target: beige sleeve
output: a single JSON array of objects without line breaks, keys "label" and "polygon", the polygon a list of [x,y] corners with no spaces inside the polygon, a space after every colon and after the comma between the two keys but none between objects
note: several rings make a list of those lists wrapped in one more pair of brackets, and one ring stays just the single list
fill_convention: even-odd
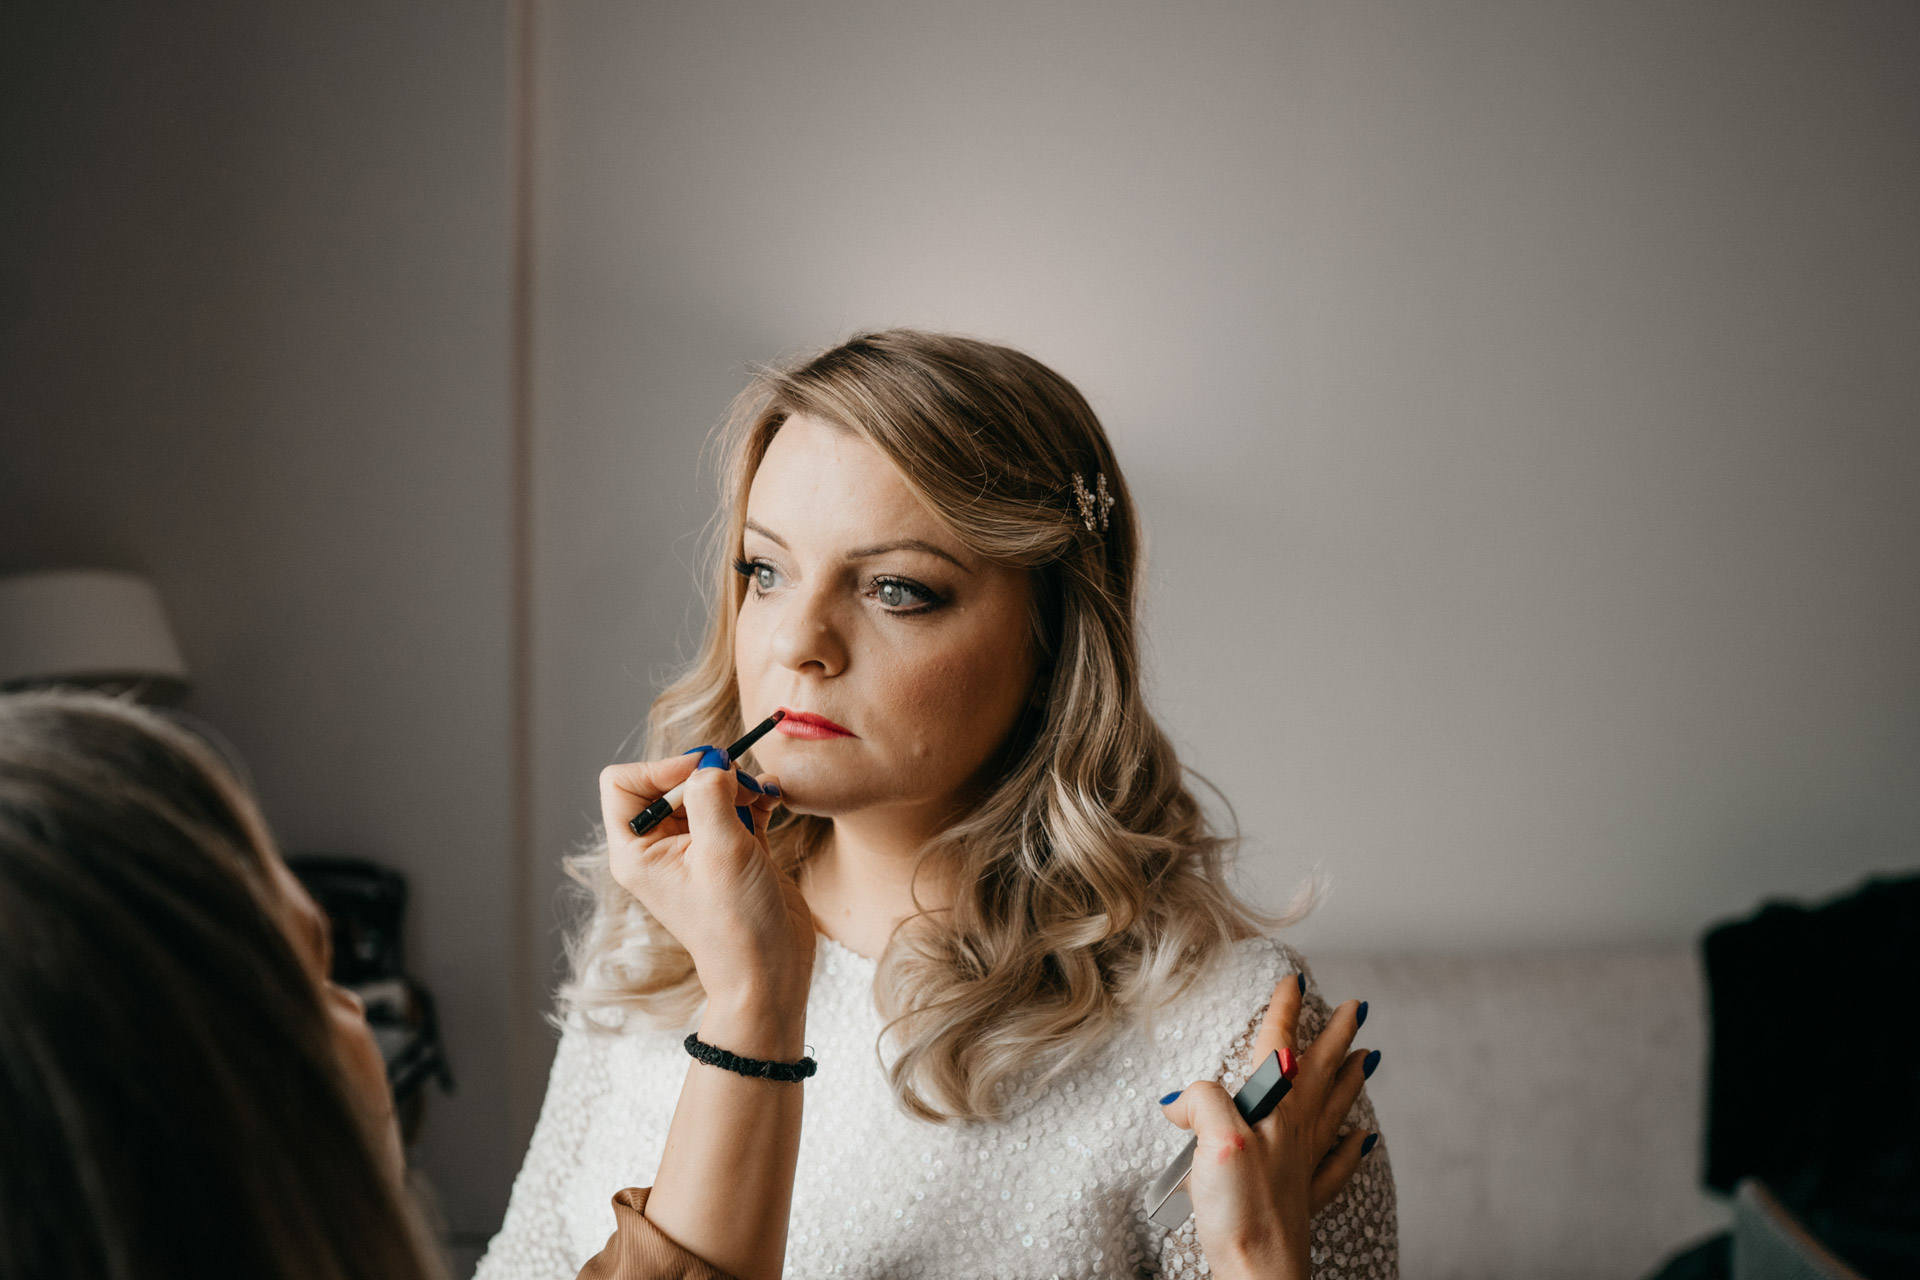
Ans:
[{"label": "beige sleeve", "polygon": [[644,1207],[651,1188],[628,1188],[612,1197],[617,1227],[604,1248],[584,1265],[577,1280],[733,1280],[729,1276],[676,1243],[644,1216]]}]

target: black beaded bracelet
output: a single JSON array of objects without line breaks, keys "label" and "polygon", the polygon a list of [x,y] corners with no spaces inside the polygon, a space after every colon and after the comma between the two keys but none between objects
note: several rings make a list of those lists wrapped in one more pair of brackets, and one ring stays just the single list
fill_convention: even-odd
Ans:
[{"label": "black beaded bracelet", "polygon": [[778,1082],[797,1083],[815,1074],[818,1064],[810,1057],[803,1057],[796,1062],[782,1062],[746,1058],[707,1044],[698,1039],[697,1033],[689,1033],[683,1043],[688,1053],[697,1061],[745,1076],[766,1079]]}]

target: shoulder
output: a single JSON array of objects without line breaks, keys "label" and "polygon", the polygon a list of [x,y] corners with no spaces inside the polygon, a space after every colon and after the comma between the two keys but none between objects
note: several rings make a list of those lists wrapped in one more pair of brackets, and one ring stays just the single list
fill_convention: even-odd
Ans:
[{"label": "shoulder", "polygon": [[1226,944],[1170,996],[1140,1010],[1132,1033],[1121,1038],[1127,1053],[1144,1058],[1173,1088],[1195,1079],[1235,1074],[1279,982],[1307,970],[1303,956],[1275,937],[1255,936]]},{"label": "shoulder", "polygon": [[1283,979],[1300,973],[1312,978],[1302,955],[1276,937],[1258,935],[1227,944],[1195,978],[1179,1002],[1197,1014],[1212,1014],[1228,1023],[1265,1010],[1276,985]]},{"label": "shoulder", "polygon": [[1324,1024],[1325,1012],[1312,983],[1310,971],[1302,954],[1276,937],[1260,935],[1231,944],[1208,980],[1215,993],[1211,1007],[1213,1022],[1211,1043],[1218,1055],[1216,1076],[1228,1089],[1239,1087],[1257,1034],[1280,982],[1306,977],[1306,998],[1302,1006],[1301,1031],[1309,1037]]}]

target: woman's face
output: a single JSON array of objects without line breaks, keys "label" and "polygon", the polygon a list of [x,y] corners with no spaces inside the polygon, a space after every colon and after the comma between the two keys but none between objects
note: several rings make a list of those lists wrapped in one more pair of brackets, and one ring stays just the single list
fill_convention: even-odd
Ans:
[{"label": "woman's face", "polygon": [[967,551],[911,490],[900,472],[873,445],[817,419],[797,415],[778,429],[751,484],[740,570],[750,579],[736,626],[735,667],[744,718],[749,725],[784,707],[790,717],[756,747],[756,758],[779,779],[786,804],[798,812],[831,816],[886,809],[935,823],[949,820],[1014,727],[1030,698],[1035,677],[1026,572],[985,561]]},{"label": "woman's face", "polygon": [[365,1016],[365,1006],[355,994],[331,980],[331,930],[326,916],[277,853],[267,850],[265,855],[277,894],[279,922],[297,956],[319,990],[332,1039],[355,1106],[393,1176],[402,1176],[404,1165],[383,1058]]}]

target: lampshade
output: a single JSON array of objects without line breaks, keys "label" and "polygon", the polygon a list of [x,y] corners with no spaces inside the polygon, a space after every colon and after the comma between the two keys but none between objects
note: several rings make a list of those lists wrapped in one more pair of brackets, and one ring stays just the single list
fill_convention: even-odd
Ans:
[{"label": "lampshade", "polygon": [[110,571],[86,570],[32,573],[0,578],[0,689],[17,689],[56,684],[72,684],[111,689],[139,688],[164,701],[185,691],[189,675],[153,584],[138,576]]}]

